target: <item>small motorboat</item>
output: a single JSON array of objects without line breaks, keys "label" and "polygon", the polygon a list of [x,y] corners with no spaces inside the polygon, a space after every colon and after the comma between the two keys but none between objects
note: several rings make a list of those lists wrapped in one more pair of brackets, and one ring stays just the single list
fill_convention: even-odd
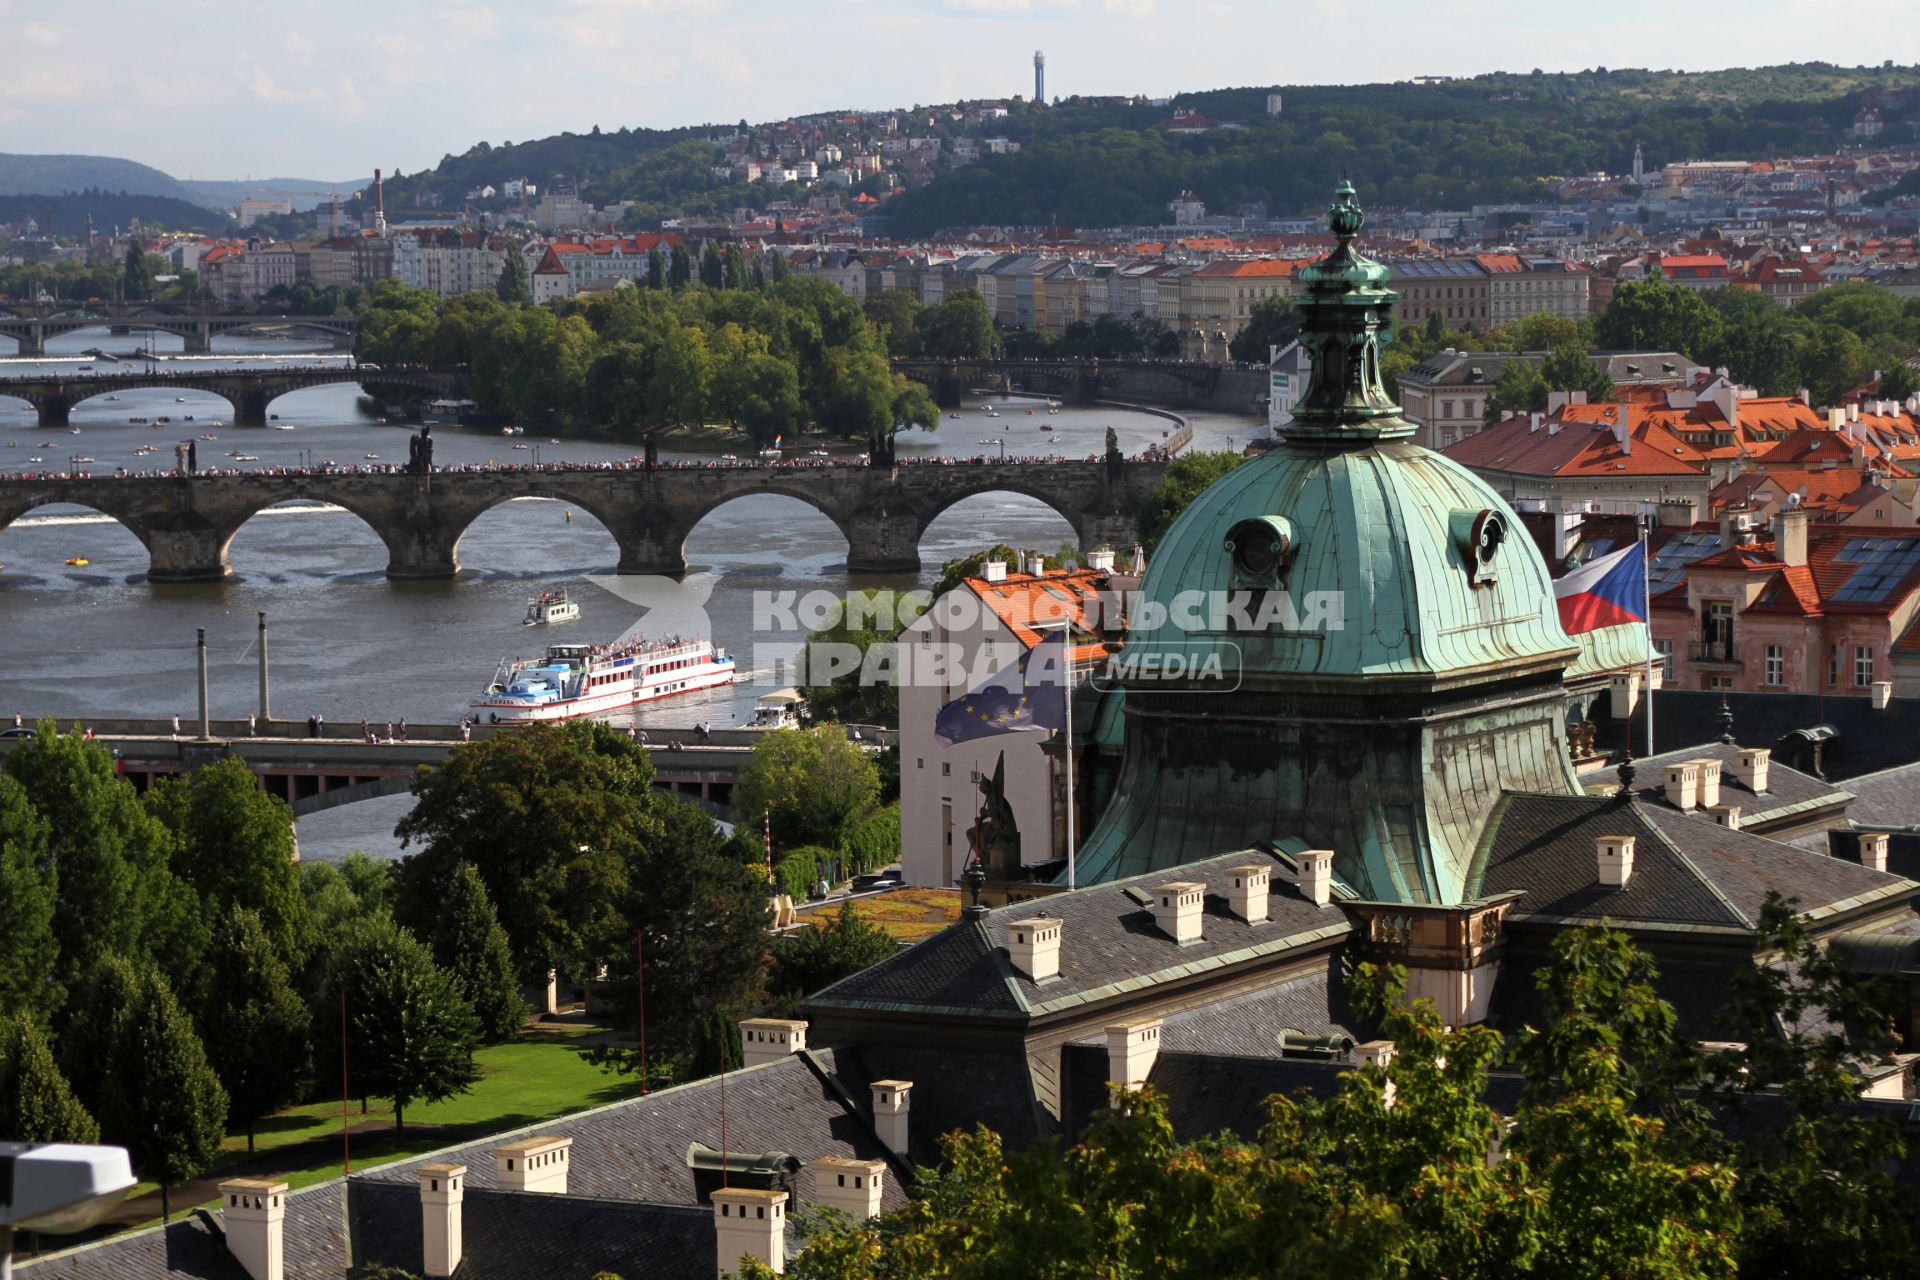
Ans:
[{"label": "small motorboat", "polygon": [[72,459],[73,463],[77,465],[94,464],[97,460],[88,456],[77,456]]},{"label": "small motorboat", "polygon": [[1032,416],[1035,414],[1035,410],[1031,408],[1027,408],[1025,412],[1027,416]]},{"label": "small motorboat", "polygon": [[561,442],[559,438],[555,437],[549,437],[547,444],[560,444]]},{"label": "small motorboat", "polygon": [[74,435],[80,435],[82,430],[78,427],[71,427],[69,434]]},{"label": "small motorboat", "polygon": [[723,453],[718,460],[723,461],[737,461],[737,456],[729,453]]},{"label": "small motorboat", "polygon": [[524,626],[543,625],[554,625],[578,620],[581,615],[580,605],[571,600],[566,590],[544,592],[537,598],[529,601],[523,620]]},{"label": "small motorboat", "polygon": [[516,443],[511,447],[516,450],[528,450],[532,447],[525,443]]},{"label": "small motorboat", "polygon": [[28,463],[39,463],[43,462],[43,458],[37,454],[28,458]]},{"label": "small motorboat", "polygon": [[143,425],[148,424],[148,419],[144,417],[129,417],[128,424]]},{"label": "small motorboat", "polygon": [[85,557],[70,557],[65,562],[68,566],[83,567],[90,565],[90,560]]},{"label": "small motorboat", "polygon": [[1056,429],[1052,423],[1044,423],[1039,425],[1039,429],[1045,432],[1051,432]]},{"label": "small motorboat", "polygon": [[1000,416],[1000,415],[996,409],[990,407],[985,411],[986,416],[996,418]]},{"label": "small motorboat", "polygon": [[961,414],[957,412],[950,412],[948,415],[949,419],[956,420],[960,419]]},{"label": "small motorboat", "polygon": [[380,456],[376,453],[371,452],[363,453],[363,460],[379,460]]},{"label": "small motorboat", "polygon": [[295,429],[293,425],[289,424],[283,425],[274,425],[271,429],[277,431],[286,432],[290,432]]},{"label": "small motorboat", "polygon": [[256,462],[260,459],[255,455],[244,453],[233,454],[233,460],[240,462]]},{"label": "small motorboat", "polygon": [[183,415],[182,421],[191,422],[195,420],[194,415]]},{"label": "small motorboat", "polygon": [[110,402],[116,402],[121,398],[116,394],[111,394],[105,398]]},{"label": "small motorboat", "polygon": [[160,416],[155,419],[156,424],[169,424],[172,422],[172,418],[168,416]]},{"label": "small motorboat", "polygon": [[208,432],[200,433],[199,439],[205,441],[213,441],[218,438],[214,433]]},{"label": "small motorboat", "polygon": [[176,403],[186,403],[186,397],[182,396],[176,396]]}]

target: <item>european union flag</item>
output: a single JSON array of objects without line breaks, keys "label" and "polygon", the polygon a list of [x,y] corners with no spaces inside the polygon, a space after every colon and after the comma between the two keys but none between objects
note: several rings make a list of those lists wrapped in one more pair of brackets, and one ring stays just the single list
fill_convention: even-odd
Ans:
[{"label": "european union flag", "polygon": [[1062,730],[1066,724],[1067,669],[1065,631],[1051,633],[1015,661],[988,676],[967,693],[942,707],[936,715],[935,736],[947,745],[1013,732]]}]

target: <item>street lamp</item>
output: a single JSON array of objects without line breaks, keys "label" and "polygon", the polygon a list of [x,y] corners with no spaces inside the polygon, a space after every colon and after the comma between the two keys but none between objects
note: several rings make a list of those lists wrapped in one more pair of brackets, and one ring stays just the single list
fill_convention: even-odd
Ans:
[{"label": "street lamp", "polygon": [[69,1235],[96,1224],[121,1203],[135,1183],[127,1149],[113,1146],[0,1142],[0,1280],[12,1275],[12,1236],[15,1228]]}]

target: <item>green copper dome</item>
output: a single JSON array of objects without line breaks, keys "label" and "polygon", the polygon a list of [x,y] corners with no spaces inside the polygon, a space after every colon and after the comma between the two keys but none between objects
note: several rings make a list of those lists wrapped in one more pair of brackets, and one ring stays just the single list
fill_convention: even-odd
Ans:
[{"label": "green copper dome", "polygon": [[1333,850],[1336,875],[1363,897],[1401,902],[1458,903],[1487,821],[1505,790],[1578,794],[1567,751],[1565,672],[1580,651],[1561,626],[1546,564],[1506,503],[1474,473],[1420,446],[1379,379],[1378,357],[1394,299],[1385,268],[1352,248],[1363,217],[1344,183],[1328,218],[1340,246],[1308,270],[1301,341],[1314,362],[1311,382],[1280,447],[1233,470],[1197,497],[1159,543],[1130,614],[1116,682],[1124,692],[1125,747],[1114,800],[1081,845],[1078,868],[1083,883],[1143,874],[1259,843]]}]

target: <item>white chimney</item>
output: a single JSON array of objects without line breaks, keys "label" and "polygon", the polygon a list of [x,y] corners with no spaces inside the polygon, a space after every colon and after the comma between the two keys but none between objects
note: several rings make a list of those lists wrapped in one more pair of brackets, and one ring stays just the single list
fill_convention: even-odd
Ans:
[{"label": "white chimney", "polygon": [[1709,809],[1719,806],[1722,763],[1718,758],[1701,758],[1691,762],[1698,766],[1698,791],[1697,802],[1700,808]]},{"label": "white chimney", "polygon": [[807,1023],[803,1020],[757,1018],[743,1020],[740,1024],[743,1067],[753,1067],[780,1060],[806,1049]]},{"label": "white chimney", "polygon": [[288,1184],[283,1181],[244,1178],[220,1182],[219,1189],[223,1202],[222,1221],[228,1250],[254,1280],[285,1280],[283,1221]]},{"label": "white chimney", "polygon": [[1638,673],[1614,675],[1610,679],[1610,710],[1613,719],[1629,719],[1632,715],[1639,695],[1641,678]]},{"label": "white chimney", "polygon": [[1743,748],[1738,753],[1734,766],[1734,774],[1746,788],[1756,794],[1767,792],[1770,761],[1770,748]]},{"label": "white chimney", "polygon": [[1739,830],[1741,809],[1736,805],[1714,805],[1705,807],[1717,825],[1732,830]]},{"label": "white chimney", "polygon": [[1160,1045],[1162,1020],[1155,1018],[1111,1025],[1105,1028],[1109,1068],[1109,1083],[1116,1088],[1110,1096],[1114,1106],[1118,1106],[1118,1090],[1138,1091],[1145,1085],[1156,1060]]},{"label": "white chimney", "polygon": [[911,1081],[889,1079],[876,1081],[871,1084],[874,1125],[877,1136],[895,1155],[905,1157],[909,1156],[909,1136]]},{"label": "white chimney", "polygon": [[1808,563],[1807,530],[1809,514],[1804,508],[1779,511],[1775,517],[1776,558],[1784,565],[1791,567],[1804,567]]},{"label": "white chimney", "polygon": [[788,1192],[742,1188],[724,1188],[711,1193],[717,1237],[717,1276],[724,1277],[739,1270],[742,1257],[751,1257],[779,1275],[785,1270],[785,1208],[789,1199]]},{"label": "white chimney", "polygon": [[[1362,1043],[1354,1048],[1353,1055],[1356,1062],[1361,1068],[1375,1068],[1383,1072],[1387,1069],[1395,1055],[1395,1041],[1380,1039]],[[1387,1080],[1384,1085],[1385,1104],[1390,1107],[1394,1104],[1396,1089],[1394,1082]]]},{"label": "white chimney", "polygon": [[1872,709],[1877,710],[1886,710],[1890,704],[1893,687],[1891,681],[1875,681],[1870,684],[1870,697]]},{"label": "white chimney", "polygon": [[885,1161],[865,1160],[830,1156],[816,1159],[808,1165],[812,1189],[812,1202],[817,1206],[836,1209],[855,1221],[877,1218],[881,1212]]},{"label": "white chimney", "polygon": [[1228,901],[1232,913],[1248,923],[1255,923],[1267,920],[1269,913],[1271,866],[1247,865],[1228,869]]},{"label": "white chimney", "polygon": [[463,1257],[462,1226],[462,1205],[467,1166],[431,1162],[418,1167],[422,1213],[423,1274],[429,1278],[450,1277],[457,1273]]},{"label": "white chimney", "polygon": [[1104,573],[1111,573],[1114,569],[1116,561],[1116,554],[1111,549],[1101,548],[1087,553],[1086,560],[1089,568]]},{"label": "white chimney", "polygon": [[1636,837],[1631,835],[1603,835],[1596,839],[1598,882],[1602,887],[1625,888],[1632,874]]},{"label": "white chimney", "polygon": [[1035,983],[1043,982],[1058,975],[1063,922],[1060,918],[1041,916],[1012,921],[1008,926],[1008,945],[1009,957],[1014,967]]},{"label": "white chimney", "polygon": [[1303,896],[1316,906],[1325,906],[1330,902],[1331,890],[1333,851],[1328,850],[1305,850],[1296,857],[1298,886]]},{"label": "white chimney", "polygon": [[1203,934],[1202,916],[1204,907],[1205,885],[1199,882],[1169,882],[1154,888],[1154,914],[1159,928],[1180,945],[1201,941]]},{"label": "white chimney", "polygon": [[497,1186],[506,1190],[558,1195],[567,1193],[569,1151],[574,1139],[552,1136],[536,1136],[494,1148]]},{"label": "white chimney", "polygon": [[1683,761],[1665,766],[1665,796],[1668,802],[1679,810],[1692,810],[1698,801],[1699,778],[1698,761]]},{"label": "white chimney", "polygon": [[1858,845],[1860,865],[1868,869],[1886,872],[1890,836],[1883,832],[1861,832],[1858,838]]},{"label": "white chimney", "polygon": [[1008,566],[1006,561],[997,559],[984,561],[982,568],[984,580],[990,583],[998,583],[1006,581]]}]

